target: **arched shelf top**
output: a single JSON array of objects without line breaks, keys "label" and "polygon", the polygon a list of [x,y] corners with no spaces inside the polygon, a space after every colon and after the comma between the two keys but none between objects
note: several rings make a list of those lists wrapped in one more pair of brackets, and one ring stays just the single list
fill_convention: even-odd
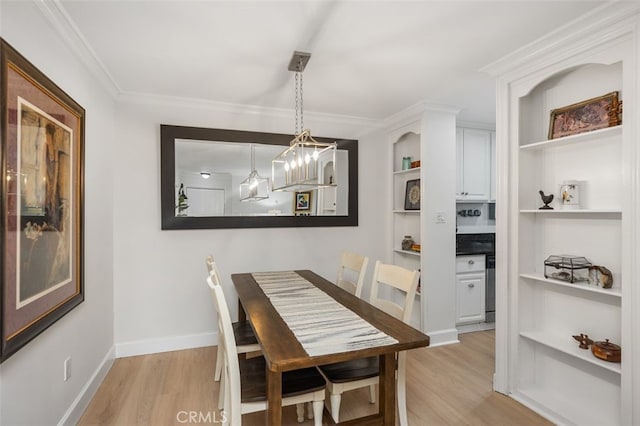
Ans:
[{"label": "arched shelf top", "polygon": [[609,62],[591,62],[578,64],[556,71],[549,75],[539,75],[537,78],[529,80],[527,86],[521,87],[523,93],[518,97],[523,98],[530,96],[539,90],[544,90],[544,88],[556,85],[573,75],[578,74],[586,70],[596,70],[594,69],[608,70],[614,67],[619,66],[621,70],[621,60]]}]

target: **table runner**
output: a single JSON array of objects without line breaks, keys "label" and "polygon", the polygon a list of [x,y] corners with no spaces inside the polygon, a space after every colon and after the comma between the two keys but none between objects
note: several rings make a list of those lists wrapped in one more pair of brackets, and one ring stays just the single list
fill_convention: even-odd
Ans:
[{"label": "table runner", "polygon": [[294,271],[271,272],[253,273],[253,277],[279,314],[294,334],[309,356],[318,356],[398,343],[396,339],[379,330]]}]

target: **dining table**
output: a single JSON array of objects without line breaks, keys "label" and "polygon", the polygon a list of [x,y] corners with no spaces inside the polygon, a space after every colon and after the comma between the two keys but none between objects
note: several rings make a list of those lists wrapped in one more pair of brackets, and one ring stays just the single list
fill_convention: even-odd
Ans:
[{"label": "dining table", "polygon": [[[267,404],[266,425],[280,425],[282,421],[282,372],[373,356],[379,356],[379,404],[378,413],[349,421],[344,424],[373,424],[394,425],[396,416],[396,394],[395,379],[396,357],[397,352],[429,346],[429,339],[427,335],[344,290],[310,270],[239,273],[231,275],[239,300],[239,319],[250,321],[266,361]],[[360,333],[358,338],[345,338],[343,333],[332,324],[336,315],[348,318],[348,323],[371,329]],[[324,306],[333,302],[336,306],[331,307],[331,315],[321,315],[317,313]],[[361,335],[374,335],[373,340],[362,340]],[[311,338],[306,336],[310,326],[315,333]],[[304,321],[305,333],[301,333],[299,322]],[[298,310],[297,314],[291,312],[292,307]]]}]

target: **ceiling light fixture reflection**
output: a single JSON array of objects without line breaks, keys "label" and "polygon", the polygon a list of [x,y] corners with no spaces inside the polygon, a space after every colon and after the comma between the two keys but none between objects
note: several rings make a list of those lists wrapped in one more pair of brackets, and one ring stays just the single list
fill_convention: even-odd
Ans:
[{"label": "ceiling light fixture reflection", "polygon": [[255,157],[254,144],[250,144],[251,156],[251,171],[249,175],[240,185],[240,201],[257,201],[269,198],[269,182],[268,178],[262,178],[257,171],[255,167]]},{"label": "ceiling light fixture reflection", "polygon": [[211,175],[211,173],[203,171],[199,173],[203,179],[209,179]]}]

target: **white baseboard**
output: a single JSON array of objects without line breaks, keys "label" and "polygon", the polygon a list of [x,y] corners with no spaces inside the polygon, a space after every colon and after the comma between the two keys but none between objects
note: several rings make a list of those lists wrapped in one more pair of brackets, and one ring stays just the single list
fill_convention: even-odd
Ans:
[{"label": "white baseboard", "polygon": [[118,358],[165,352],[203,347],[217,345],[217,332],[204,333],[182,336],[167,337],[120,343],[115,346],[115,354],[117,359]]},{"label": "white baseboard", "polygon": [[430,338],[430,343],[429,347],[433,347],[459,343],[458,336],[458,330],[454,328],[452,329],[433,331],[427,331],[426,333]]},{"label": "white baseboard", "polygon": [[65,413],[58,423],[58,426],[67,425],[76,425],[100,386],[114,362],[115,354],[115,348],[113,345],[109,350],[96,370],[82,389],[69,408]]}]

